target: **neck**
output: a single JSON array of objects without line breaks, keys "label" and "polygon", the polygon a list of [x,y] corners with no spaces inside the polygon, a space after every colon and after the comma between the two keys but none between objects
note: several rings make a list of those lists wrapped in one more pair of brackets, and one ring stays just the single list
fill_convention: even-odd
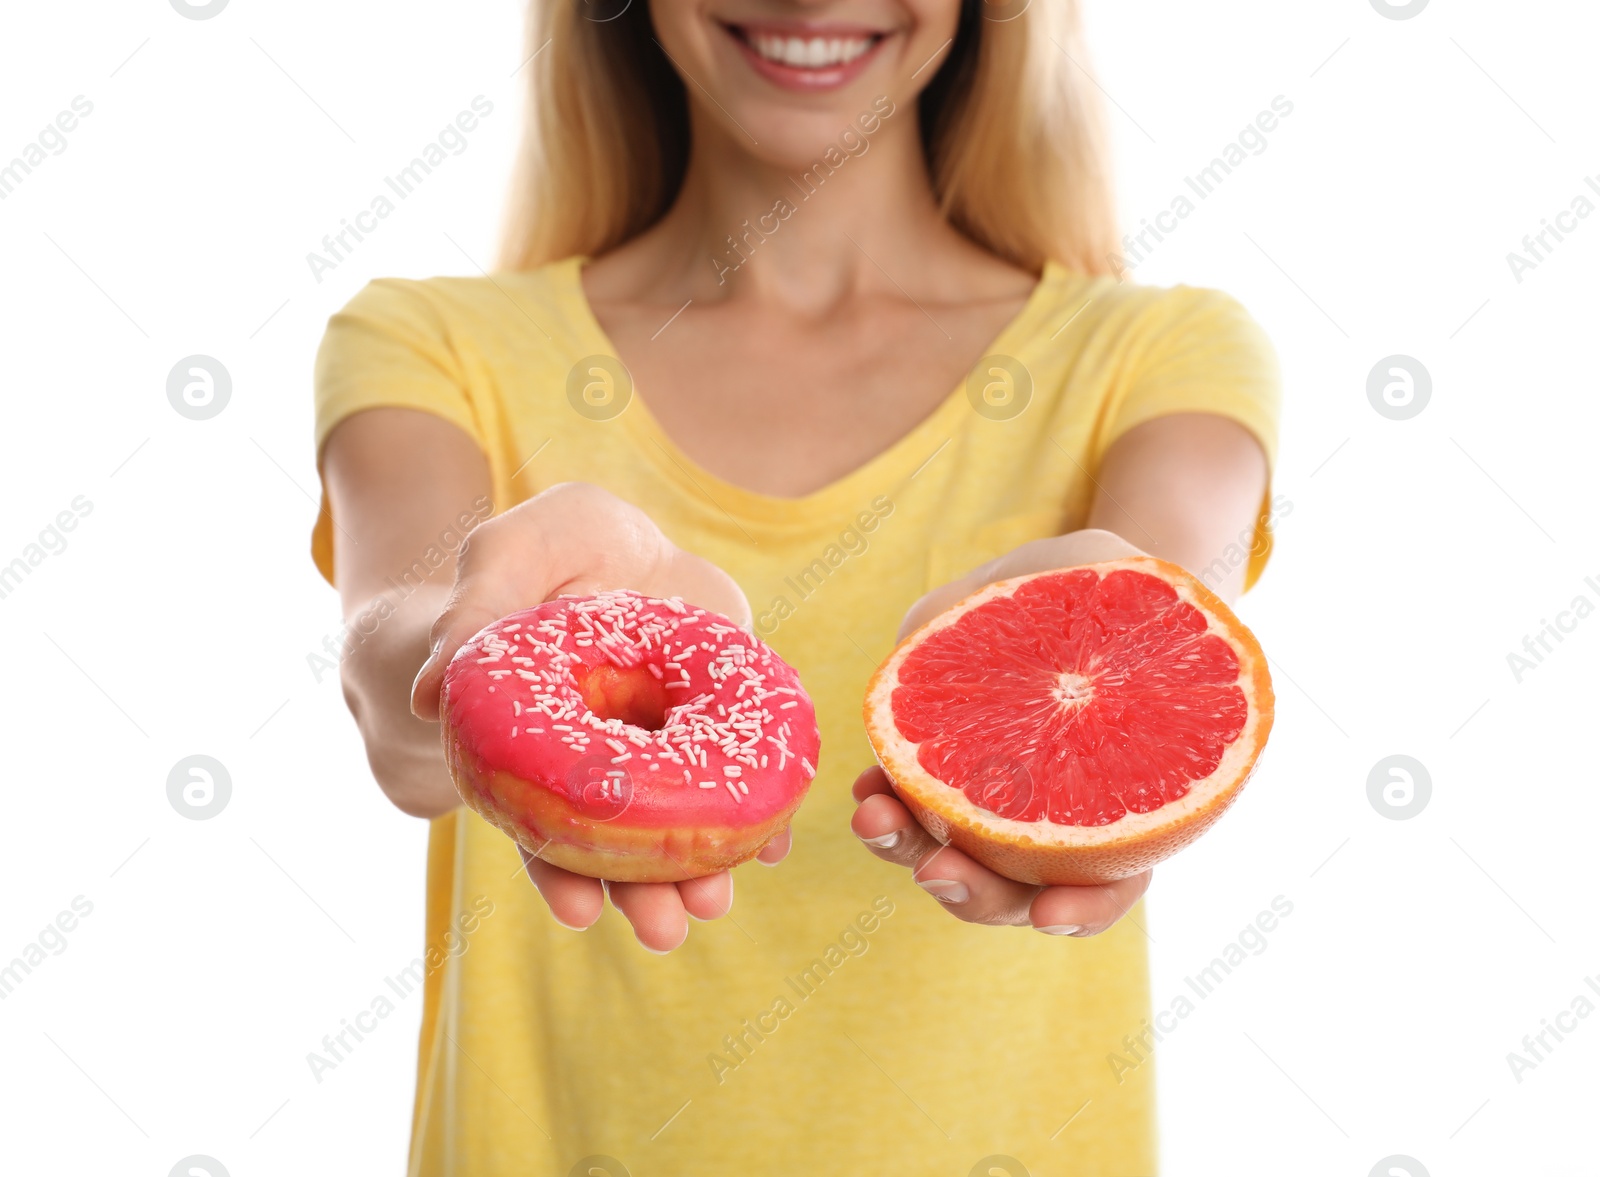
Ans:
[{"label": "neck", "polygon": [[914,104],[903,104],[867,134],[857,126],[843,128],[798,166],[779,166],[753,156],[748,137],[694,111],[691,154],[682,190],[668,214],[638,242],[651,254],[649,287],[667,301],[691,298],[703,302],[743,299],[780,302],[800,310],[820,311],[852,297],[921,286],[954,252],[973,249],[940,215],[924,161]]}]

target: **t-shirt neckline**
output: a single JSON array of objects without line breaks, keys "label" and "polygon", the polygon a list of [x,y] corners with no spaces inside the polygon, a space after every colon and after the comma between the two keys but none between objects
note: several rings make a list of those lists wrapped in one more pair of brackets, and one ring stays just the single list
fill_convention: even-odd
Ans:
[{"label": "t-shirt neckline", "polygon": [[[763,524],[824,525],[839,513],[866,509],[872,495],[920,472],[954,438],[963,413],[971,414],[965,377],[911,429],[857,467],[806,495],[790,498],[761,493],[721,478],[690,457],[661,425],[637,390],[618,419],[654,468],[693,498],[704,500],[737,525],[741,519]],[[596,316],[581,283],[581,270],[592,258],[577,254],[558,264],[558,289],[571,305],[584,347],[621,361],[616,348]],[[1048,296],[1065,271],[1056,261],[1046,260],[1041,275],[1022,306],[986,346],[980,358],[995,354],[1015,355],[1048,300]]]}]

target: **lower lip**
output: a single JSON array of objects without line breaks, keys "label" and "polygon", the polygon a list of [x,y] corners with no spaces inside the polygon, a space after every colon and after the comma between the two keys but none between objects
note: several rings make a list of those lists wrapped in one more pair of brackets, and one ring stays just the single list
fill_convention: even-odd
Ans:
[{"label": "lower lip", "polygon": [[728,34],[757,73],[779,87],[792,91],[812,93],[833,90],[845,86],[861,74],[875,57],[887,38],[879,37],[870,48],[848,63],[825,67],[797,67],[765,58],[733,30],[727,29]]}]

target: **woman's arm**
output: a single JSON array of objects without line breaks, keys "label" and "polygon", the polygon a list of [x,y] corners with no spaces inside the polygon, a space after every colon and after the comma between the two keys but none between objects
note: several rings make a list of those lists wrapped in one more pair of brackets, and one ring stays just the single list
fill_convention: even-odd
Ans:
[{"label": "woman's arm", "polygon": [[[446,771],[438,725],[415,717],[410,709],[411,684],[429,652],[429,631],[449,597],[464,536],[462,516],[485,518],[492,488],[487,462],[475,443],[460,429],[435,416],[414,410],[383,408],[354,414],[335,427],[324,448],[323,471],[334,521],[334,568],[351,645],[340,670],[345,697],[359,728],[375,779],[391,802],[410,816],[437,817],[460,803]],[[445,561],[429,570],[429,552]]]},{"label": "woman's arm", "polygon": [[[590,484],[562,483],[481,523],[456,547],[440,541],[447,532],[462,536],[462,516],[484,515],[492,491],[487,463],[471,439],[454,425],[413,409],[378,409],[356,414],[336,428],[325,449],[324,472],[336,521],[335,572],[346,616],[358,640],[342,668],[345,691],[379,784],[399,809],[418,816],[436,817],[460,803],[445,766],[438,720],[440,690],[446,665],[459,647],[485,624],[560,594],[626,588],[656,596],[678,596],[750,626],[750,607],[737,583],[721,569],[672,545],[643,511]],[[716,919],[732,907],[732,881],[728,871],[679,883],[607,883],[563,870],[522,853],[527,872],[559,923],[582,929],[599,919],[607,895],[633,926],[640,943],[657,952],[677,947],[687,935],[687,918]],[[783,859],[791,842],[786,828],[757,855],[767,865]],[[404,577],[432,548],[448,558],[425,576]]]},{"label": "woman's arm", "polygon": [[[1267,485],[1267,461],[1250,432],[1230,420],[1200,413],[1159,418],[1131,429],[1109,449],[1096,475],[1097,490],[1087,529],[1029,543],[926,595],[909,610],[900,630],[903,637],[982,585],[1011,576],[1145,553],[1171,560],[1197,573],[1253,529]],[[942,846],[921,828],[893,792],[881,769],[872,767],[858,778],[853,793],[859,803],[851,828],[877,857],[912,869],[914,880],[960,919],[983,924],[1028,925],[1054,934],[1091,935],[1106,930],[1126,913],[1150,885],[1150,871],[1103,887],[1041,887],[1018,883],[987,870],[956,849]],[[1229,600],[1243,588],[1243,565],[1212,588]]]},{"label": "woman's arm", "polygon": [[1206,573],[1233,543],[1249,547],[1267,484],[1267,461],[1255,437],[1235,421],[1208,414],[1179,414],[1151,420],[1127,432],[1110,447],[1097,475],[1097,489],[1087,526],[1112,532],[1150,554],[1178,564],[1204,580],[1214,593],[1231,603],[1242,591],[1247,564],[1242,562],[1220,578]]}]

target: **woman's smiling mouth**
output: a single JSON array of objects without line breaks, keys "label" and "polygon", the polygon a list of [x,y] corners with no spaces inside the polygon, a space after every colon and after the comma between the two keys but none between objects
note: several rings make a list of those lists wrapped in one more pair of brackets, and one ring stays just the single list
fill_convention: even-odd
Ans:
[{"label": "woman's smiling mouth", "polygon": [[721,24],[759,74],[783,88],[811,92],[839,88],[860,74],[889,34],[857,26],[823,25],[788,22],[755,22],[740,24]]}]

